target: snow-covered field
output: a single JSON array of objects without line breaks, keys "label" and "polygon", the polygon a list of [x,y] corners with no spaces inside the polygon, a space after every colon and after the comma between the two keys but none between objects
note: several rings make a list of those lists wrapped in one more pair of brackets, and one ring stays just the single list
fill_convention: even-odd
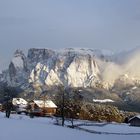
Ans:
[{"label": "snow-covered field", "polygon": [[[1,113],[0,114],[0,131],[1,129],[0,136],[0,140],[49,140],[98,140],[139,140],[140,136],[140,127],[131,127],[127,125],[123,124],[103,124],[95,123],[91,124],[91,123],[89,124],[93,126],[80,126],[78,127],[90,130],[98,131],[102,132],[119,133],[121,132],[123,134],[97,134],[86,132],[82,130],[68,128],[55,125],[53,123],[55,120],[51,118],[34,118],[32,119],[27,116],[22,115],[18,115],[12,114],[10,118],[9,119],[5,118],[5,114]],[[80,121],[78,122],[74,122],[78,124],[84,122]],[[83,123],[87,124],[89,123],[85,122]]]}]

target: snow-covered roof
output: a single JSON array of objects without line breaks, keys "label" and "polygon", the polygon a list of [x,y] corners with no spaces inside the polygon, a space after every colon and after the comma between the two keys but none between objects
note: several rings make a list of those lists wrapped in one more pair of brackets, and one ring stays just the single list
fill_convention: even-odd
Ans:
[{"label": "snow-covered roof", "polygon": [[48,100],[45,101],[41,100],[34,100],[35,103],[41,108],[45,106],[47,108],[57,108],[57,106],[52,102],[54,101]]},{"label": "snow-covered roof", "polygon": [[140,119],[140,115],[137,115],[129,119],[129,121],[134,120],[132,119],[136,118]]},{"label": "snow-covered roof", "polygon": [[113,100],[109,99],[105,99],[101,100],[97,99],[93,99],[93,102],[105,103],[108,102],[115,102]]},{"label": "snow-covered roof", "polygon": [[14,106],[15,105],[27,105],[29,103],[27,101],[22,98],[13,98],[12,102]]}]

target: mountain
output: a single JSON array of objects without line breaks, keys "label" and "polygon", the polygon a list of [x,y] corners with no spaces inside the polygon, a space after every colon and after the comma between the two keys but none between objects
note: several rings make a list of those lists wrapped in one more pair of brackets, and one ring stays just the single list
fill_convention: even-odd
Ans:
[{"label": "mountain", "polygon": [[54,51],[49,49],[37,49],[33,48],[28,50],[27,57],[23,52],[19,50],[15,52],[10,64],[9,65],[9,69],[4,71],[3,72],[0,77],[0,81],[6,82],[11,86],[21,86],[25,87],[31,84],[36,85],[44,85],[49,87],[62,84],[66,87],[94,87],[98,85],[103,87],[107,89],[111,88],[118,83],[124,83],[133,85],[139,83],[140,77],[139,57],[139,53],[138,49],[135,50],[117,54],[107,51],[103,50],[103,51],[99,50],[83,49],[76,49],[70,48],[58,51]]},{"label": "mountain", "polygon": [[33,48],[28,50],[27,56],[20,50],[16,50],[11,61],[7,70],[3,71],[0,75],[0,83],[5,83],[12,87],[18,88],[18,91],[23,91],[19,94],[25,98],[31,98],[40,97],[41,94],[49,90],[49,93],[52,98],[55,98],[60,91],[60,89],[56,89],[59,85],[63,85],[65,88],[69,88],[69,93],[72,95],[75,88],[80,93],[86,102],[93,103],[93,100],[110,100],[114,101],[106,104],[112,104],[119,107],[121,109],[123,109],[139,111],[140,99],[140,70],[139,63],[140,49],[137,48],[133,50],[129,51],[123,52],[116,54],[109,51],[102,50],[80,49],[76,49],[70,48],[56,51],[48,49],[37,49]]},{"label": "mountain", "polygon": [[22,51],[17,50],[15,53],[13,58],[9,66],[9,69],[3,72],[1,80],[2,80],[8,83],[9,85],[14,86],[21,86],[25,84],[30,84],[41,85],[52,86],[61,84],[65,86],[76,87],[81,87],[94,86],[95,82],[98,81],[98,77],[99,71],[95,58],[92,51],[89,53],[85,51],[81,50],[81,52],[70,49],[65,50],[62,52],[58,52],[47,49],[30,49],[27,56],[24,55]]}]

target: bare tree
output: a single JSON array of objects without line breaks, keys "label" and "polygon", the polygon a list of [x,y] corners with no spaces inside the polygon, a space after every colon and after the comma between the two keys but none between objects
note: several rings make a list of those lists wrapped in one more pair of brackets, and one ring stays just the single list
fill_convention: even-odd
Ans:
[{"label": "bare tree", "polygon": [[71,88],[65,88],[64,86],[60,86],[59,88],[58,86],[59,92],[56,97],[56,103],[58,107],[57,114],[57,115],[61,117],[62,122],[61,125],[63,126],[65,125],[65,121],[66,119],[70,121],[71,121],[72,126],[73,128],[73,123],[75,118],[76,120],[79,116],[79,114],[81,107],[82,97],[81,97],[79,92],[78,90],[74,90]]}]

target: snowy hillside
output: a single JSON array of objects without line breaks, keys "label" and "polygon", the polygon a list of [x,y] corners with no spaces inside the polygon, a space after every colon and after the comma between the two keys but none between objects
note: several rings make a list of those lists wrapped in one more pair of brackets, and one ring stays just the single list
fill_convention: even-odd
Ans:
[{"label": "snowy hillside", "polygon": [[[56,140],[94,140],[92,139],[101,140],[128,140],[139,140],[140,134],[140,132],[139,127],[131,127],[127,125],[123,124],[110,124],[98,123],[83,121],[77,121],[73,123],[77,124],[85,124],[80,127],[81,129],[72,129],[65,126],[65,127],[58,126],[53,124],[54,120],[56,119],[48,118],[34,118],[32,119],[27,116],[21,115],[16,115],[12,114],[10,118],[10,119],[5,118],[5,114],[1,113],[0,114],[0,131],[1,129],[0,138],[2,140],[43,140],[47,139]],[[94,133],[84,131],[82,128],[88,130],[92,130],[93,132]],[[97,134],[96,131],[101,132],[100,134]],[[87,125],[90,124],[89,126]],[[108,133],[103,133],[106,132]]]}]

